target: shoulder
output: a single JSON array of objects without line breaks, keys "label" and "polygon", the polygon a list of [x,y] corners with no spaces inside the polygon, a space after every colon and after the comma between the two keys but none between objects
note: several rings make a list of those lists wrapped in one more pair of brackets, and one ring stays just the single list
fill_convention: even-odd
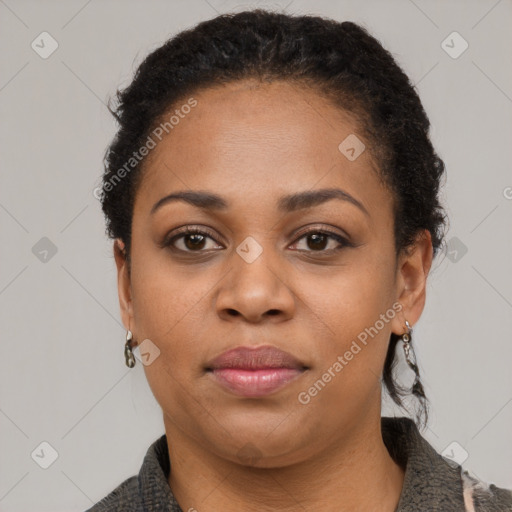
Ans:
[{"label": "shoulder", "polygon": [[512,490],[510,490],[498,487],[493,484],[488,484],[478,479],[472,475],[466,470],[461,470],[461,476],[464,501],[467,512],[499,512],[512,511]]},{"label": "shoulder", "polygon": [[164,434],[151,445],[148,449],[138,475],[133,476],[124,481],[105,497],[85,512],[137,512],[142,511],[177,512],[181,510],[172,493],[168,483],[168,476],[171,472],[166,435]]},{"label": "shoulder", "polygon": [[100,501],[87,510],[86,512],[137,512],[142,509],[142,504],[139,492],[138,480],[138,476],[132,476],[123,482],[110,493]]},{"label": "shoulder", "polygon": [[395,461],[405,468],[405,474],[402,492],[397,512],[416,512],[426,510],[441,510],[445,512],[512,512],[512,491],[486,484],[472,476],[458,464],[438,453],[420,433],[413,421],[407,418],[382,418],[382,434],[388,450]]}]

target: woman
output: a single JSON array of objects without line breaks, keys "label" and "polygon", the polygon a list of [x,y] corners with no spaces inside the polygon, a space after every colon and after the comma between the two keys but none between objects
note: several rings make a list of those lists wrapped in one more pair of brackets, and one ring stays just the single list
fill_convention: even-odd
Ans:
[{"label": "woman", "polygon": [[512,510],[512,492],[476,481],[440,455],[421,437],[415,423],[407,418],[381,418],[381,382],[398,405],[404,392],[392,376],[398,344],[415,378],[411,391],[418,400],[417,422],[426,421],[426,399],[411,349],[411,333],[425,306],[427,274],[443,240],[445,215],[437,197],[445,166],[430,144],[428,118],[410,81],[383,47],[359,25],[306,16],[296,17],[259,10],[217,17],[173,38],[146,58],[129,87],[118,94],[118,133],[106,155],[101,201],[114,247],[122,319],[127,331],[125,354],[128,367],[135,364],[133,350],[137,347],[150,386],[163,411],[165,434],[149,448],[139,475],[128,479],[90,511],[200,511],[409,511]]}]

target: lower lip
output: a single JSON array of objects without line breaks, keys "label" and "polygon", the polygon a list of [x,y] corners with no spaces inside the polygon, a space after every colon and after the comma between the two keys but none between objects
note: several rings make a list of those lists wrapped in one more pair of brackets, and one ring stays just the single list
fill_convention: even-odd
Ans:
[{"label": "lower lip", "polygon": [[259,397],[267,395],[278,390],[303,373],[302,370],[290,368],[274,368],[255,370],[246,370],[234,368],[224,368],[220,369],[216,369],[210,372],[219,384],[238,395],[248,397]]}]

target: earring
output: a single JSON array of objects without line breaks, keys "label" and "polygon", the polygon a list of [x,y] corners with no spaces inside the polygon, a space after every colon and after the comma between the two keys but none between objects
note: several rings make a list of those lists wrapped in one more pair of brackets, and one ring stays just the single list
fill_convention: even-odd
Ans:
[{"label": "earring", "polygon": [[420,381],[420,374],[418,366],[413,362],[410,356],[411,345],[410,344],[411,340],[412,328],[407,320],[405,322],[407,330],[401,337],[403,344],[403,348],[405,356],[405,359],[409,367],[414,371],[415,375],[415,379],[412,388],[412,392],[416,395],[425,398],[425,395],[423,387]]},{"label": "earring", "polygon": [[401,337],[403,344],[403,348],[405,356],[405,359],[408,365],[415,371],[415,366],[410,357],[410,345],[412,329],[408,321],[405,320],[407,331]]},{"label": "earring", "polygon": [[130,368],[133,368],[135,365],[135,358],[133,354],[132,347],[132,339],[133,341],[132,333],[129,329],[126,334],[125,353],[125,361],[126,365]]}]

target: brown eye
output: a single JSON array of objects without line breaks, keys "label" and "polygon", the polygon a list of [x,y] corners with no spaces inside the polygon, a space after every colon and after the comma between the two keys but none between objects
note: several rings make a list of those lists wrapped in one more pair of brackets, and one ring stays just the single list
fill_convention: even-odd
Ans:
[{"label": "brown eye", "polygon": [[[327,231],[311,230],[303,234],[294,245],[297,245],[296,249],[301,251],[312,252],[329,252],[338,250],[350,245],[346,239],[337,234]],[[299,245],[301,240],[305,242],[301,248]]]},{"label": "brown eye", "polygon": [[197,234],[190,234],[183,236],[184,244],[189,250],[201,249],[204,247],[206,238],[204,235],[195,233]]},{"label": "brown eye", "polygon": [[329,237],[322,233],[313,233],[306,236],[308,243],[307,242],[308,248],[315,250],[322,250],[326,247]]},{"label": "brown eye", "polygon": [[212,234],[204,229],[201,229],[187,226],[176,233],[170,235],[162,242],[161,247],[169,247],[178,251],[191,253],[192,252],[201,252],[224,247],[217,243]]}]

